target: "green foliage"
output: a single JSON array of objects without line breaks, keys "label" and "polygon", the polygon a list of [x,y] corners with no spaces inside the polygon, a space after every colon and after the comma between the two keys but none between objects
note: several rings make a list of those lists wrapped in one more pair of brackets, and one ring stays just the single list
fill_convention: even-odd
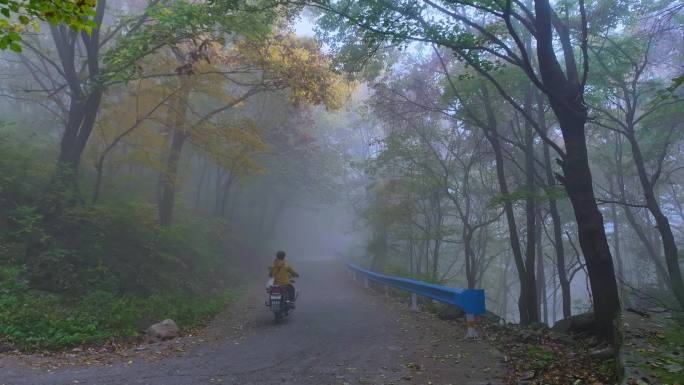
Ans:
[{"label": "green foliage", "polygon": [[236,293],[232,291],[218,291],[203,296],[180,291],[148,296],[120,296],[108,291],[96,290],[76,300],[67,300],[52,294],[39,294],[28,291],[28,287],[21,277],[24,271],[16,267],[1,267],[0,273],[0,342],[14,347],[28,350],[43,349],[58,349],[81,344],[89,343],[108,338],[121,338],[137,336],[150,323],[166,318],[172,318],[183,328],[192,327],[221,310],[229,300],[235,298]]},{"label": "green foliage", "polygon": [[125,28],[135,28],[134,32],[118,40],[116,46],[105,54],[104,61],[106,68],[104,77],[110,81],[128,81],[139,75],[142,70],[139,62],[150,54],[164,47],[170,47],[188,41],[197,41],[198,37],[209,40],[221,40],[223,35],[233,34],[245,37],[261,36],[271,31],[271,27],[277,15],[267,9],[260,12],[241,11],[239,2],[228,1],[215,4],[200,2],[190,2],[182,0],[169,3],[159,3],[147,9],[146,23],[140,27],[138,16],[121,20]]},{"label": "green foliage", "polygon": [[47,150],[39,140],[21,131],[15,132],[10,124],[3,125],[0,121],[0,207],[13,207],[31,202],[37,199],[37,191],[34,186],[46,184],[50,167],[45,165],[48,159],[53,159],[54,151]]},{"label": "green foliage", "polygon": [[552,350],[544,346],[528,345],[527,348],[527,354],[533,361],[537,365],[542,368],[547,366],[555,360],[555,356]]},{"label": "green foliage", "polygon": [[22,52],[21,41],[21,34],[28,26],[38,30],[38,20],[46,21],[53,25],[62,23],[77,31],[84,30],[89,33],[94,26],[89,17],[94,15],[95,0],[0,0],[0,50],[9,49],[18,53]]},{"label": "green foliage", "polygon": [[673,92],[683,84],[684,84],[684,75],[680,75],[672,79],[672,82],[668,89],[669,91]]},{"label": "green foliage", "polygon": [[228,272],[215,270],[215,265],[222,263],[221,251],[225,246],[221,233],[230,231],[219,222],[208,220],[189,220],[165,227],[157,225],[155,206],[147,204],[117,202],[113,204],[73,207],[65,211],[64,215],[46,225],[35,207],[21,206],[9,211],[11,230],[5,234],[7,242],[15,250],[25,250],[26,256],[13,256],[12,260],[25,265],[28,270],[28,277],[32,285],[51,292],[65,291],[74,294],[80,294],[98,288],[125,293],[149,293],[159,289],[168,289],[178,287],[178,282],[183,282],[183,289],[190,289],[191,283],[184,279],[188,275],[205,279],[208,275]]},{"label": "green foliage", "polygon": [[649,342],[655,347],[647,349],[639,349],[640,353],[647,357],[649,363],[647,368],[653,371],[660,383],[667,384],[675,384],[679,383],[684,375],[684,360],[682,357],[681,349],[684,344],[684,325],[680,318],[679,322],[675,321],[668,323],[662,333],[657,333],[650,335]]},{"label": "green foliage", "polygon": [[500,206],[508,202],[515,203],[523,201],[531,195],[538,201],[559,200],[567,197],[565,190],[562,186],[552,186],[539,189],[534,192],[530,192],[524,185],[507,194],[503,195],[499,195],[492,199],[489,204],[492,206]]},{"label": "green foliage", "polygon": [[185,219],[166,227],[158,226],[155,207],[147,203],[137,203],[129,197],[124,201],[111,201],[92,206],[76,205],[64,209],[58,217],[40,208],[42,195],[53,171],[44,158],[52,156],[39,142],[24,140],[20,135],[3,132],[0,136],[0,304],[0,345],[29,350],[40,349],[56,349],[111,338],[124,338],[136,336],[150,324],[171,317],[183,328],[190,327],[215,314],[235,295],[234,289],[237,275],[225,254],[231,244],[230,229],[222,221],[211,219]]},{"label": "green foliage", "polygon": [[433,277],[429,273],[420,274],[414,273],[410,273],[407,268],[403,265],[398,263],[389,263],[385,265],[382,271],[383,274],[398,276],[420,281],[434,284],[441,285],[445,284],[445,282]]}]

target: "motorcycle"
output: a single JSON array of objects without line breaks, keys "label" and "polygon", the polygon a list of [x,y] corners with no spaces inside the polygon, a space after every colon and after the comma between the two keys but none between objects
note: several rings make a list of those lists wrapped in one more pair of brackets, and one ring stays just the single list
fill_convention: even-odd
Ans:
[{"label": "motorcycle", "polygon": [[[276,323],[280,323],[284,318],[289,315],[289,311],[295,308],[295,302],[299,294],[295,291],[294,298],[290,298],[290,285],[274,285],[271,279],[265,288],[268,295],[268,298],[265,304],[274,314]],[[294,280],[289,282],[294,283]]]}]

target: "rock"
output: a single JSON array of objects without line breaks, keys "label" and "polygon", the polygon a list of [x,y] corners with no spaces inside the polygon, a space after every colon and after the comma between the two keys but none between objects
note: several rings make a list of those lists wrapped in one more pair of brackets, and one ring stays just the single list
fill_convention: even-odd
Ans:
[{"label": "rock", "polygon": [[613,347],[603,347],[605,348],[595,349],[589,352],[590,357],[603,360],[613,358],[615,355],[615,351]]},{"label": "rock", "polygon": [[548,335],[551,340],[558,342],[569,344],[574,342],[574,339],[569,335],[552,331]]},{"label": "rock", "polygon": [[565,318],[558,321],[551,329],[551,331],[563,334],[576,334],[594,331],[596,320],[594,314],[590,312],[591,313],[584,313]]},{"label": "rock", "polygon": [[148,328],[145,334],[145,341],[149,343],[172,339],[178,337],[180,334],[180,329],[174,321],[170,319],[166,319],[161,322],[154,324]]},{"label": "rock", "polygon": [[533,340],[537,340],[541,335],[541,333],[537,330],[525,329],[523,329],[518,332],[518,338],[523,341],[528,342]]},{"label": "rock", "polygon": [[522,381],[526,381],[534,379],[536,375],[535,371],[531,370],[526,372],[525,372],[520,375],[520,380]]}]

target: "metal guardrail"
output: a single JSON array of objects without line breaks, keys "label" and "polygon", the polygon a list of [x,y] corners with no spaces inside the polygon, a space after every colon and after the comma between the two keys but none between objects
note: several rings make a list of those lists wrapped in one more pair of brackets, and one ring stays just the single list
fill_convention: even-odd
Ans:
[{"label": "metal guardrail", "polygon": [[437,285],[411,279],[387,275],[378,273],[365,269],[353,264],[346,264],[356,281],[356,273],[363,275],[364,281],[364,286],[368,289],[370,281],[389,287],[407,291],[412,293],[412,310],[417,311],[417,295],[425,297],[458,307],[465,312],[468,330],[466,338],[477,338],[477,332],[474,326],[475,315],[484,314],[486,310],[485,305],[485,294],[483,289],[460,289]]}]

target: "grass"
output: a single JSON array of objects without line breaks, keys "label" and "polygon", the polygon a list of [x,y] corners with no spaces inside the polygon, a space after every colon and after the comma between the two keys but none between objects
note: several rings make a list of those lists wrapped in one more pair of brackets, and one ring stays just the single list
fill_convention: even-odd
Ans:
[{"label": "grass", "polygon": [[684,327],[676,321],[668,322],[662,333],[657,333],[650,336],[649,341],[653,348],[639,350],[641,354],[648,358],[647,368],[664,385],[684,384]]},{"label": "grass", "polygon": [[527,355],[532,362],[534,362],[537,367],[542,368],[547,366],[551,363],[555,361],[556,358],[552,350],[549,349],[544,346],[528,345],[527,348]]},{"label": "grass", "polygon": [[0,284],[0,345],[26,351],[45,350],[55,350],[104,340],[137,337],[152,323],[168,318],[175,320],[182,329],[192,328],[221,311],[227,304],[238,296],[237,291],[222,291],[200,296],[183,292],[156,294],[144,297],[120,296],[104,291],[95,291],[77,299],[66,300],[57,296],[27,291],[22,283],[10,280],[7,277],[16,273],[17,269],[2,269]]}]

